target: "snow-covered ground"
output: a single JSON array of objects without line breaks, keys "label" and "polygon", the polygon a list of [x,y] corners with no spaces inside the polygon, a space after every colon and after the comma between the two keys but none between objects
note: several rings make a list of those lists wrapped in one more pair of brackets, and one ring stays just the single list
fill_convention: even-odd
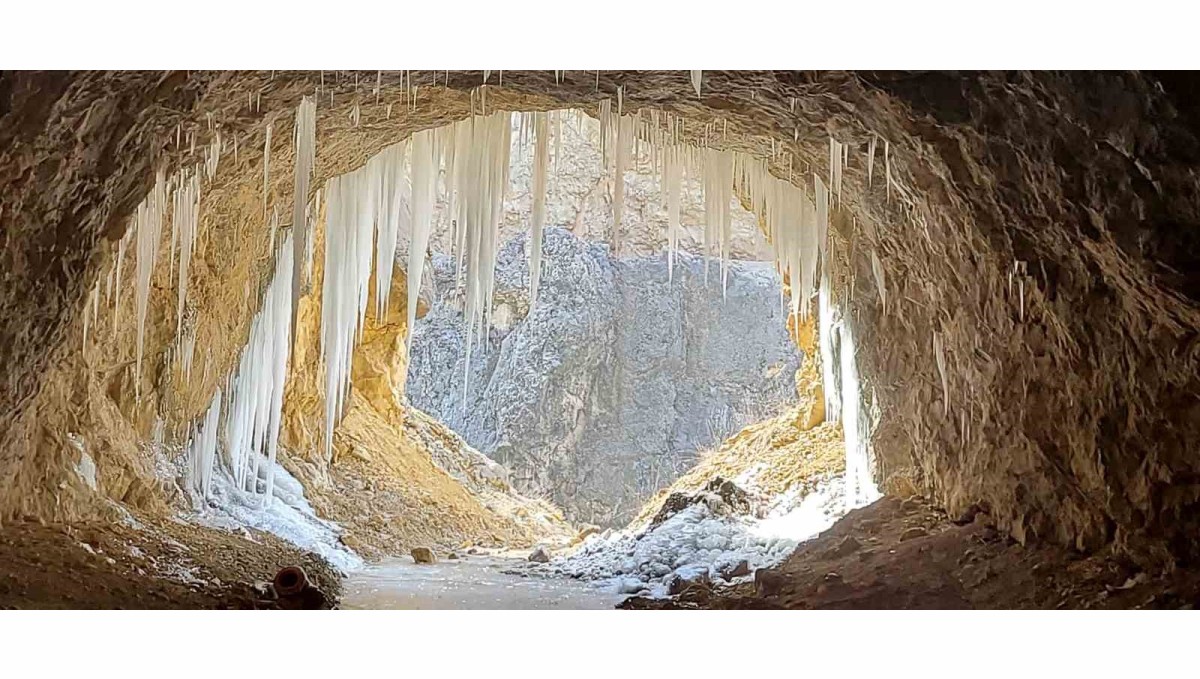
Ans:
[{"label": "snow-covered ground", "polygon": [[316,553],[341,570],[346,572],[363,567],[362,559],[339,542],[341,528],[335,523],[319,518],[304,496],[302,484],[278,463],[274,463],[274,479],[273,498],[267,503],[263,495],[249,493],[238,488],[223,466],[218,466],[213,473],[211,496],[201,509],[185,518],[199,524],[227,530],[249,527],[271,533],[301,548]]},{"label": "snow-covered ground", "polygon": [[644,528],[591,536],[573,552],[544,564],[527,566],[523,569],[531,574],[568,576],[593,581],[599,586],[625,593],[659,597],[667,595],[667,581],[675,573],[687,580],[706,570],[715,581],[745,559],[752,573],[733,580],[751,579],[754,570],[775,565],[788,556],[799,543],[815,537],[845,513],[843,477],[839,475],[822,481],[808,494],[785,494],[776,500],[761,519],[726,514],[705,501],[690,505],[650,530]]}]

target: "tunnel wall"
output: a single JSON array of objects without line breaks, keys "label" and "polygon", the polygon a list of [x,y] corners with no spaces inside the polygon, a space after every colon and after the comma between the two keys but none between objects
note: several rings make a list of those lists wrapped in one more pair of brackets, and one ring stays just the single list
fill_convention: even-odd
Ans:
[{"label": "tunnel wall", "polygon": [[[466,94],[482,80],[481,72],[410,73],[421,92],[413,109],[396,73],[6,73],[0,77],[0,221],[4,270],[0,327],[3,440],[0,463],[29,482],[0,487],[6,512],[37,509],[16,495],[40,492],[58,479],[42,471],[59,463],[39,445],[37,414],[63,405],[45,368],[66,362],[84,298],[135,203],[146,193],[154,166],[182,162],[183,151],[169,148],[176,124],[200,131],[210,114],[229,132],[259,130],[273,115],[283,140],[298,97],[307,92],[331,93],[333,105],[320,104],[318,172],[324,176],[351,168],[400,134],[463,117],[475,106],[524,110],[576,105],[590,111],[620,85],[625,109],[656,108],[686,115],[694,139],[722,123],[721,145],[773,156],[774,171],[802,183],[827,172],[828,136],[851,145],[842,208],[834,215],[836,297],[857,338],[866,399],[883,414],[874,437],[877,477],[887,491],[924,493],[954,513],[980,503],[1017,539],[1048,539],[1091,549],[1112,542],[1149,557],[1194,557],[1200,487],[1195,442],[1200,439],[1197,197],[1195,91],[1188,78],[1128,73],[880,73],[706,71],[703,97],[695,96],[685,71],[567,72],[562,84],[548,72],[505,72],[504,88],[489,87],[485,105]],[[876,157],[872,182],[867,182],[866,151],[873,135],[887,143],[891,191]],[[223,181],[252,188],[262,178],[250,168]],[[354,128],[345,114],[357,103],[365,122]],[[887,301],[885,310],[871,256],[878,258]],[[378,77],[383,87],[379,104],[369,84]]]}]

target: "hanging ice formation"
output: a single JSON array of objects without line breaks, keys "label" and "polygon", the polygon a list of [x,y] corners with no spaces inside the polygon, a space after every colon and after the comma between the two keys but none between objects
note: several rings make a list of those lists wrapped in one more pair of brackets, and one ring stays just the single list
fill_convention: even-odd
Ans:
[{"label": "hanging ice formation", "polygon": [[193,428],[188,449],[188,465],[187,469],[190,489],[200,498],[207,499],[211,491],[213,467],[217,456],[218,446],[219,421],[221,410],[221,390],[218,389],[211,402],[202,423],[198,423]]},{"label": "hanging ice formation", "polygon": [[198,170],[180,173],[180,184],[174,192],[172,218],[173,240],[177,239],[179,248],[179,260],[176,334],[182,343],[182,325],[188,290],[188,277],[191,257],[194,252],[196,235],[199,221],[200,203],[200,175]]},{"label": "hanging ice formation", "polygon": [[269,178],[271,143],[273,124],[269,122],[266,127],[265,132],[263,166],[263,218],[266,220],[268,213]]},{"label": "hanging ice formation", "polygon": [[[377,314],[385,313],[397,235],[409,231],[409,330],[411,334],[440,172],[444,175],[446,215],[458,279],[465,293],[466,354],[463,383],[467,390],[475,338],[490,328],[498,231],[502,221],[513,130],[512,114],[500,112],[469,118],[447,126],[414,134],[411,140],[389,147],[356,171],[330,179],[325,188],[326,243],[321,332],[325,399],[325,453],[331,456],[333,431],[349,396],[352,353],[366,311],[369,280],[375,259]],[[683,121],[668,114],[622,115],[623,97],[615,114],[607,97],[599,103],[600,143],[604,172],[613,172],[613,248],[618,250],[623,208],[623,175],[631,162],[648,163],[660,176],[668,218],[668,276],[673,279],[683,176],[699,180],[705,193],[705,255],[721,257],[723,287],[727,282],[728,260],[731,256],[731,204],[736,193],[764,225],[779,271],[791,283],[793,316],[807,320],[815,292],[827,419],[847,422],[848,456],[867,447],[853,343],[831,295],[830,215],[840,207],[844,171],[850,147],[830,138],[828,179],[815,175],[803,187],[774,175],[767,159],[740,152],[713,149],[682,141]],[[534,113],[519,119],[518,143],[533,145],[533,202],[530,243],[530,299],[536,303],[540,276],[551,127],[547,113]],[[873,254],[872,268],[882,303],[886,294],[879,258]],[[851,491],[860,499],[869,495],[869,468]],[[869,466],[859,451],[848,466],[856,475]],[[560,111],[554,147],[556,166],[562,137]],[[891,189],[890,150],[885,140],[884,165]],[[873,142],[864,169],[873,174]],[[704,141],[715,127],[705,127]]]},{"label": "hanging ice formation", "polygon": [[167,184],[164,171],[157,172],[155,184],[150,193],[137,208],[133,220],[136,237],[137,262],[136,267],[136,301],[137,323],[135,373],[135,399],[140,401],[140,371],[144,348],[144,332],[149,300],[150,282],[161,239],[163,219],[167,202]]},{"label": "hanging ice formation", "polygon": [[[262,492],[266,503],[270,502],[274,485],[273,471],[277,453],[287,366],[290,350],[290,337],[293,270],[295,266],[293,232],[289,231],[275,253],[276,268],[258,313],[252,323],[249,340],[242,353],[237,372],[231,379],[229,409],[225,430],[226,461],[238,487],[252,493],[258,492],[259,471],[266,471],[265,488]],[[263,466],[264,457],[269,463]]]},{"label": "hanging ice formation", "polygon": [[235,370],[228,379],[225,390],[218,389],[213,396],[202,422],[193,428],[188,446],[187,467],[190,489],[202,500],[210,495],[215,466],[221,463],[238,489],[248,494],[261,496],[265,506],[272,498],[287,366],[290,352],[292,287],[295,262],[292,234],[290,230],[280,246],[275,249],[275,269],[259,310],[251,322],[250,334]]},{"label": "hanging ice formation", "polygon": [[[534,113],[534,133],[535,139],[533,169],[533,198],[531,236],[529,242],[530,308],[536,306],[541,270],[542,244],[546,213],[547,171],[549,147],[548,139],[549,129],[546,112]],[[561,137],[561,132],[556,138],[556,145]]]},{"label": "hanging ice formation", "polygon": [[294,170],[293,214],[292,227],[294,251],[292,261],[298,264],[293,267],[291,314],[291,324],[294,332],[300,299],[307,284],[311,266],[299,266],[300,262],[309,262],[310,236],[306,211],[312,174],[314,166],[316,137],[315,129],[316,106],[314,97],[305,96],[297,108],[294,130],[294,145],[295,149]]},{"label": "hanging ice formation", "polygon": [[667,148],[663,153],[664,179],[668,216],[668,280],[673,282],[673,272],[680,228],[680,210],[682,167],[682,160],[678,150],[674,148]]},{"label": "hanging ice formation", "polygon": [[697,96],[701,95],[702,70],[690,70],[690,79]]},{"label": "hanging ice formation", "polygon": [[[412,136],[412,216],[408,263],[408,283],[407,330],[406,345],[410,351],[427,248],[432,230],[432,216],[437,196],[437,182],[439,171],[441,135],[436,134],[436,130],[425,130]],[[388,280],[390,286],[390,274]]]}]

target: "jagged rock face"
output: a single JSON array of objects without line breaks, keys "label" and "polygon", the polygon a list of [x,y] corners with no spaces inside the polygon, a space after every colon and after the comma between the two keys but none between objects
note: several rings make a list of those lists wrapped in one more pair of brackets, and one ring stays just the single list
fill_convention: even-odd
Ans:
[{"label": "jagged rock face", "polygon": [[[858,363],[869,399],[883,414],[874,437],[877,475],[887,489],[910,485],[956,513],[975,502],[989,505],[1000,526],[1020,538],[1047,538],[1089,547],[1110,541],[1185,557],[1200,557],[1200,457],[1195,452],[1200,436],[1200,278],[1200,197],[1194,170],[1200,157],[1200,109],[1192,76],[1118,73],[835,73],[788,71],[705,71],[703,97],[697,97],[683,71],[565,72],[562,84],[550,72],[505,71],[504,88],[489,87],[487,109],[537,110],[575,106],[589,111],[623,85],[625,109],[660,108],[689,117],[688,138],[700,139],[703,125],[727,120],[725,145],[770,157],[773,146],[791,154],[797,182],[825,172],[829,134],[852,146],[841,211],[833,224],[837,297],[858,340]],[[179,168],[189,153],[168,143],[178,122],[205,140],[207,115],[254,146],[269,116],[276,116],[276,139],[289,139],[291,114],[302,95],[319,88],[320,73],[185,72],[0,74],[0,243],[4,258],[0,308],[1,514],[54,508],[68,455],[45,438],[45,421],[80,397],[64,386],[84,382],[64,358],[81,331],[80,310],[113,246],[100,238],[119,236],[159,162]],[[408,113],[400,73],[384,73],[379,104],[354,85],[375,80],[374,72],[327,74],[318,121],[317,180],[350,169],[404,133],[466,116],[480,71],[451,73],[442,89],[444,72],[412,72],[423,102]],[[873,133],[890,142],[891,200],[876,163],[873,184],[866,179],[864,152]],[[219,182],[251,193],[261,190],[262,174],[250,167],[219,175]],[[196,266],[257,256],[253,251],[222,250],[220,238]],[[203,207],[208,229],[220,234],[241,215]],[[886,275],[887,309],[880,303],[871,267],[873,251]],[[933,333],[941,339],[946,390],[934,354]],[[214,376],[227,374],[233,351],[213,362]],[[354,101],[363,104],[362,126],[347,122]],[[156,360],[169,345],[155,337],[147,353]],[[779,155],[772,168],[788,177],[787,159]],[[1009,282],[1016,261],[1025,273]],[[244,336],[248,318],[230,333]]]},{"label": "jagged rock face", "polygon": [[680,255],[671,281],[665,256],[612,259],[606,246],[578,239],[561,229],[548,229],[544,246],[545,262],[537,306],[529,311],[526,237],[511,240],[498,255],[495,322],[485,345],[474,348],[464,406],[465,333],[451,257],[440,255],[433,259],[438,301],[415,329],[407,391],[411,403],[450,424],[473,445],[511,469],[520,490],[549,497],[580,520],[607,525],[623,525],[650,494],[667,485],[695,462],[696,455],[750,423],[769,416],[796,398],[795,376],[800,354],[786,332],[778,277],[767,262],[731,262],[723,294],[719,262],[713,262],[706,285],[702,258]]}]

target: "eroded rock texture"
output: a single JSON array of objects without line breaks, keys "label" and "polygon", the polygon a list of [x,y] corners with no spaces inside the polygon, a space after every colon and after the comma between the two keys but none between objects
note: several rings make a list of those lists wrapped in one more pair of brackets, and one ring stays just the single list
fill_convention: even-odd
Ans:
[{"label": "eroded rock texture", "polygon": [[697,455],[750,423],[769,417],[796,398],[795,377],[800,355],[786,332],[778,277],[767,262],[731,262],[727,289],[722,292],[720,262],[712,262],[706,285],[703,259],[681,254],[671,281],[665,257],[611,258],[608,247],[579,239],[560,229],[546,230],[545,261],[537,306],[530,311],[528,296],[527,237],[512,240],[498,253],[495,324],[485,344],[476,339],[464,401],[465,331],[451,257],[434,258],[438,301],[415,329],[407,391],[411,403],[448,423],[471,444],[511,469],[519,490],[548,497],[579,520],[608,525],[623,526],[648,497],[694,465]]},{"label": "eroded rock texture", "polygon": [[[774,171],[804,183],[825,172],[829,134],[851,146],[842,210],[835,220],[836,294],[859,341],[858,362],[870,400],[884,413],[875,437],[878,476],[886,488],[914,487],[954,511],[982,502],[1017,538],[1047,538],[1089,547],[1113,540],[1147,554],[1200,557],[1200,459],[1195,450],[1200,437],[1200,278],[1197,95],[1193,76],[1122,73],[851,73],[705,71],[703,97],[697,97],[683,71],[569,72],[560,85],[552,72],[505,72],[504,89],[489,87],[488,107],[521,110],[577,106],[589,111],[623,85],[625,109],[664,108],[689,117],[688,137],[699,139],[707,123],[728,123],[723,145],[776,155]],[[382,74],[378,104],[365,85],[378,75],[361,73],[27,73],[0,75],[0,281],[0,423],[0,514],[57,512],[68,454],[42,424],[58,412],[69,425],[86,393],[84,369],[68,367],[80,336],[83,299],[112,255],[112,243],[160,164],[179,168],[189,152],[170,144],[177,123],[206,142],[208,117],[254,149],[269,118],[275,117],[277,140],[289,139],[291,114],[301,95],[319,90],[317,185],[410,131],[466,116],[481,72],[413,72],[422,97],[410,113],[398,73]],[[254,249],[221,249],[240,212],[232,205],[219,213],[206,206],[203,267],[259,256]],[[233,360],[232,350],[213,357],[212,376],[172,418],[172,426],[185,427]],[[866,150],[873,135],[886,142],[893,183],[888,192],[877,155],[873,182],[867,183]],[[248,167],[218,175],[218,183],[254,195],[261,189],[262,173]],[[887,309],[880,302],[870,262],[874,251],[886,276]],[[173,337],[154,333],[148,355],[158,361]],[[129,368],[105,364],[111,387]],[[934,356],[935,332],[943,349],[944,382]],[[148,437],[152,416],[137,417],[137,435]],[[243,338],[249,318],[220,330]],[[285,197],[290,174],[285,168],[275,187]],[[355,128],[348,113],[357,103],[363,122]],[[248,200],[246,214],[262,209]]]}]

